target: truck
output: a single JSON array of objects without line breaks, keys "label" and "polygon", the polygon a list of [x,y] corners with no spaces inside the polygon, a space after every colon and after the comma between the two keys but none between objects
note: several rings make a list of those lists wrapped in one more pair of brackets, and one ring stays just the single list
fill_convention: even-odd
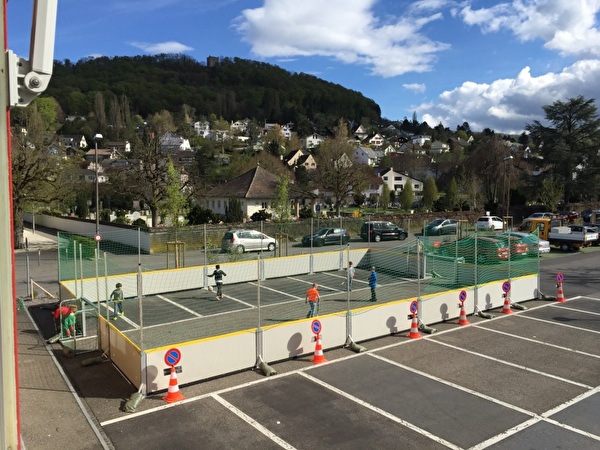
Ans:
[{"label": "truck", "polygon": [[564,225],[562,219],[540,218],[528,218],[523,220],[522,224],[514,230],[517,231],[532,233],[537,231],[539,237],[550,242],[550,245],[557,247],[566,252],[593,245],[597,243],[599,238],[598,232],[594,229],[589,227],[572,225],[568,226]]}]

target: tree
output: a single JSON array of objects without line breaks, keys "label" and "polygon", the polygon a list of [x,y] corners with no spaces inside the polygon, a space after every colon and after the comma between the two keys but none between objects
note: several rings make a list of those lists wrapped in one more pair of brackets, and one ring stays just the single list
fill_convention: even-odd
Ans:
[{"label": "tree", "polygon": [[314,180],[320,184],[325,191],[331,192],[335,199],[334,205],[335,205],[336,214],[339,215],[341,206],[344,201],[351,193],[355,192],[358,186],[364,186],[368,181],[371,171],[367,166],[355,165],[352,161],[353,147],[348,141],[348,130],[345,121],[339,120],[334,139],[326,139],[320,147],[317,157],[317,168],[312,175]]},{"label": "tree", "polygon": [[164,195],[159,204],[159,206],[163,219],[171,218],[171,225],[178,226],[180,215],[187,215],[188,209],[188,200],[184,194],[183,189],[183,185],[180,174],[176,171],[172,161],[169,158],[167,165],[166,177],[165,182]]},{"label": "tree", "polygon": [[241,223],[244,219],[242,207],[241,202],[238,198],[230,198],[228,204],[226,208],[226,216],[225,221],[229,223]]},{"label": "tree", "polygon": [[139,161],[139,163],[131,163],[125,168],[111,171],[109,179],[112,186],[127,186],[127,190],[135,197],[143,201],[151,211],[153,228],[158,226],[160,209],[168,195],[168,190],[170,181],[168,160],[165,155],[160,149],[160,142],[158,137],[153,136],[149,133],[140,144],[133,149],[133,161]]},{"label": "tree", "polygon": [[402,209],[407,210],[411,210],[414,200],[414,191],[412,187],[412,183],[408,180],[405,184],[403,189],[400,194],[400,201]]},{"label": "tree", "polygon": [[290,211],[289,188],[290,182],[289,177],[285,176],[280,176],[278,181],[277,188],[277,198],[274,207],[275,212],[278,219],[283,222],[289,221],[291,216]]},{"label": "tree", "polygon": [[540,199],[544,205],[546,205],[550,211],[554,211],[559,203],[561,199],[564,194],[564,190],[563,183],[556,177],[549,177],[544,180],[542,184],[542,188],[540,194]]},{"label": "tree", "polygon": [[597,182],[600,174],[600,168],[598,150],[600,146],[600,122],[594,100],[580,96],[570,99],[565,102],[557,101],[552,104],[543,107],[549,127],[537,121],[526,125],[527,130],[538,147],[544,159],[544,164],[550,166],[550,173],[559,179],[564,186],[564,201],[569,202],[574,193],[576,182],[590,185]]},{"label": "tree", "polygon": [[423,203],[426,209],[432,210],[434,204],[438,197],[438,191],[436,183],[433,177],[429,176],[425,181],[423,189]]},{"label": "tree", "polygon": [[381,202],[383,210],[387,209],[391,200],[390,195],[391,191],[387,183],[384,183],[382,187]]},{"label": "tree", "polygon": [[455,178],[452,178],[449,186],[446,192],[445,203],[448,208],[452,210],[458,207],[460,203],[459,191],[457,182]]},{"label": "tree", "polygon": [[65,172],[62,172],[63,160],[58,156],[52,155],[48,150],[49,142],[45,141],[47,126],[38,110],[36,100],[22,113],[23,126],[13,128],[11,133],[12,163],[12,204],[13,210],[14,248],[23,248],[23,216],[26,208],[41,204],[49,206],[58,201],[69,201],[78,189],[73,189],[73,184],[64,179]]}]

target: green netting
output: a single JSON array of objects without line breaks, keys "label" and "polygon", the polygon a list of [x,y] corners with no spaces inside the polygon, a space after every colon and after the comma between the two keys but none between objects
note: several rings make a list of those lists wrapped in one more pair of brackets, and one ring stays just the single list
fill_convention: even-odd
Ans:
[{"label": "green netting", "polygon": [[[302,236],[310,234],[319,226],[347,227],[353,237],[357,236],[364,219],[335,219],[286,224],[265,223],[248,225],[278,239],[278,248],[272,252],[233,254],[221,252],[221,240],[228,227],[223,226],[171,229],[150,234],[137,230],[104,232],[99,243],[93,237],[59,233],[59,279],[77,297],[96,307],[98,312],[141,348],[146,349],[236,332],[254,330],[306,318],[309,307],[305,302],[307,289],[316,282],[322,299],[317,314],[360,314],[375,305],[500,280],[506,280],[538,272],[539,257],[516,254],[519,249],[509,238],[487,233],[470,234],[463,228],[458,234],[397,241],[391,246],[365,243],[361,246],[331,245],[318,251],[311,247],[302,247],[292,255],[291,248],[298,247]],[[108,301],[116,283],[122,283],[125,294],[125,315],[114,320],[114,304]],[[219,263],[226,274],[222,300],[217,300],[213,280],[209,276]],[[371,267],[375,267],[378,278],[377,303],[371,302],[371,290],[368,283]],[[347,266],[351,260],[356,271],[351,290],[348,284]]]}]

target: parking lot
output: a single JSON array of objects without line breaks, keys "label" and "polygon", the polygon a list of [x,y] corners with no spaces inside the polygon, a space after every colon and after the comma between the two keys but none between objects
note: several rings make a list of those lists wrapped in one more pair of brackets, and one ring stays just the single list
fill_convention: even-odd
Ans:
[{"label": "parking lot", "polygon": [[249,448],[258,445],[265,448],[511,448],[599,448],[600,430],[596,418],[599,410],[600,354],[597,337],[600,330],[600,281],[591,274],[599,253],[593,248],[574,254],[555,253],[542,257],[541,291],[555,296],[555,273],[564,272],[567,302],[527,301],[528,310],[509,315],[498,314],[491,320],[469,316],[470,326],[459,326],[452,322],[436,324],[438,333],[411,341],[403,332],[361,344],[369,350],[356,355],[345,348],[326,350],[325,356],[329,363],[314,365],[310,355],[271,365],[279,374],[266,378],[260,371],[250,370],[180,388],[186,400],[170,405],[159,394],[143,399],[135,413],[122,412],[123,405],[133,392],[131,385],[109,364],[81,367],[81,361],[91,355],[66,358],[57,352],[57,358],[107,444],[106,448],[130,448],[134,446],[190,448]]}]

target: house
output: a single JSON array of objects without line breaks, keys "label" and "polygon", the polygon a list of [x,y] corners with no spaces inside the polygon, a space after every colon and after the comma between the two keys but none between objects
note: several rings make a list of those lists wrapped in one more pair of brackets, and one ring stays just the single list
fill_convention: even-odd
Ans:
[{"label": "house", "polygon": [[127,141],[109,141],[104,144],[104,146],[108,149],[114,150],[121,154],[127,153],[131,152],[131,144]]},{"label": "house", "polygon": [[459,138],[449,138],[448,141],[449,147],[450,145],[450,150],[453,152],[458,149],[465,149],[469,146],[469,142]]},{"label": "house", "polygon": [[376,133],[374,134],[369,136],[364,140],[370,145],[371,145],[375,147],[381,147],[383,144],[385,139],[384,138],[380,133]]},{"label": "house", "polygon": [[316,162],[312,154],[302,149],[298,149],[289,152],[283,159],[284,163],[289,167],[295,167],[304,166],[308,170],[312,170],[316,169]]},{"label": "house", "polygon": [[238,120],[234,122],[232,121],[230,125],[230,130],[235,133],[246,133],[248,129],[248,126],[251,120],[247,118],[242,120]]},{"label": "house", "polygon": [[277,176],[269,172],[263,168],[258,166],[227,182],[216,186],[212,190],[207,193],[205,202],[206,208],[211,210],[216,214],[224,216],[231,198],[236,198],[240,200],[244,217],[248,219],[255,213],[264,209],[269,213],[273,213],[272,207],[277,198],[277,188],[279,180]]},{"label": "house", "polygon": [[64,147],[70,147],[78,150],[87,148],[88,146],[85,136],[81,135],[62,135],[58,137],[60,145]]},{"label": "house", "polygon": [[408,153],[420,155],[425,155],[427,150],[420,145],[411,142],[407,142],[400,145],[398,149],[399,154],[400,153]]},{"label": "house", "polygon": [[353,159],[360,164],[367,165],[373,167],[377,166],[381,157],[381,153],[374,150],[368,147],[360,146],[354,151]]},{"label": "house", "polygon": [[192,150],[188,139],[186,139],[179,135],[173,132],[167,131],[160,139],[160,146],[162,151]]},{"label": "house", "polygon": [[405,173],[401,173],[397,172],[392,169],[384,169],[379,175],[382,180],[382,186],[383,184],[387,185],[390,190],[394,192],[398,195],[404,189],[406,184],[409,183],[415,193],[421,193],[423,189],[423,185],[424,183],[420,180],[413,178],[409,176]]},{"label": "house", "polygon": [[431,136],[427,135],[413,135],[411,138],[411,142],[420,146],[424,145],[426,141],[431,141]]},{"label": "house", "polygon": [[446,153],[450,151],[450,145],[447,143],[442,142],[438,140],[432,142],[429,151],[430,154],[439,154]]},{"label": "house", "polygon": [[368,135],[368,133],[366,129],[363,125],[359,125],[359,127],[354,131],[353,136],[355,136],[359,141],[363,141]]},{"label": "house", "polygon": [[304,138],[303,139],[303,145],[305,149],[313,149],[320,146],[322,142],[323,142],[325,141],[325,137],[321,136],[320,134],[314,133],[313,134]]},{"label": "house", "polygon": [[108,149],[98,149],[96,158],[96,148],[90,150],[85,153],[84,157],[86,161],[94,163],[97,159],[100,164],[105,160],[112,159],[117,159],[116,151]]},{"label": "house", "polygon": [[199,136],[206,138],[210,135],[210,125],[209,121],[196,121],[198,122],[194,122],[193,127],[195,133]]}]

